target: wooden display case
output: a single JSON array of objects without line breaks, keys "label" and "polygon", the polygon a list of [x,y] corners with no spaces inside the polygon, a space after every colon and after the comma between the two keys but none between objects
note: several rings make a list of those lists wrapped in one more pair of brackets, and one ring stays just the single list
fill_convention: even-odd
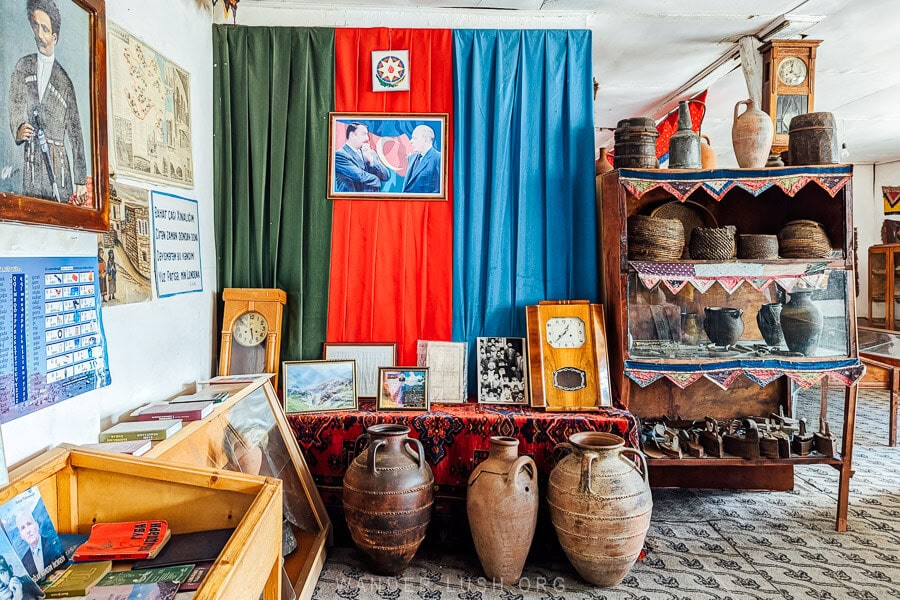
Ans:
[{"label": "wooden display case", "polygon": [[[841,165],[824,167],[793,167],[778,169],[728,169],[709,171],[650,170],[616,170],[602,177],[603,262],[611,380],[621,403],[639,418],[726,419],[792,412],[793,385],[787,375],[813,380],[825,371],[852,381],[861,371],[857,350],[852,238],[852,202],[850,186],[852,166]],[[696,222],[711,218],[721,227],[735,225],[738,234],[776,234],[790,221],[802,219],[820,222],[829,238],[833,253],[827,258],[710,261],[675,258],[664,263],[628,260],[628,216],[649,214],[666,204],[679,201],[700,209]],[[813,455],[778,459],[696,458],[649,460],[652,485],[659,487],[706,487],[748,489],[792,489],[794,464],[830,464],[841,472],[838,499],[837,529],[845,530],[856,402],[856,384],[846,388],[842,456]],[[764,341],[756,317],[763,304],[785,303],[790,295],[786,290],[810,286],[813,303],[827,311],[818,347],[805,355],[782,343],[771,346]],[[739,309],[743,330],[735,343],[720,346],[710,342],[703,324],[706,306]]]},{"label": "wooden display case", "polygon": [[212,414],[202,420],[188,423],[171,438],[155,443],[145,457],[204,467],[259,473],[283,480],[285,529],[297,540],[297,548],[285,556],[284,569],[299,600],[308,600],[312,595],[326,558],[326,548],[331,539],[332,526],[292,431],[283,414],[279,400],[272,387],[270,377],[262,376],[248,383],[220,384],[212,386],[212,391],[229,391],[229,397],[215,408]]},{"label": "wooden display case", "polygon": [[93,523],[153,519],[165,519],[175,534],[234,527],[235,531],[194,596],[194,600],[246,600],[250,599],[281,600],[281,558],[279,552],[282,520],[281,483],[278,479],[147,460],[123,455],[90,451],[64,446],[48,451],[10,472],[10,485],[0,491],[0,504],[36,485],[59,533],[88,534]]},{"label": "wooden display case", "polygon": [[[897,307],[900,302],[900,244],[872,245],[868,250],[868,303],[867,318],[870,325],[890,330],[897,330]],[[873,315],[873,304],[884,304],[884,317],[880,319]]]}]

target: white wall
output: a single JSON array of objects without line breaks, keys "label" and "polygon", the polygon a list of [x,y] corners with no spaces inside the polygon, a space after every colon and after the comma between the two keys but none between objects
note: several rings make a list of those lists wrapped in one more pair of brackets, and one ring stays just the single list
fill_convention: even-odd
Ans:
[{"label": "white wall", "polygon": [[[211,14],[195,0],[109,0],[107,4],[107,19],[134,34],[191,73],[191,93],[195,186],[193,190],[169,188],[127,179],[121,181],[147,188],[164,190],[199,201],[204,291],[145,303],[111,307],[102,311],[113,385],[68,400],[4,424],[2,430],[8,464],[14,464],[64,441],[75,443],[95,442],[100,429],[109,425],[125,411],[150,401],[169,397],[197,379],[210,376],[212,364],[214,291],[216,287],[213,218],[212,99],[212,63]],[[0,253],[4,256],[59,256],[74,255],[97,256],[97,234],[22,225],[0,224]]]},{"label": "white wall", "polygon": [[[871,245],[880,243],[880,229],[883,213],[876,202],[880,202],[880,196],[873,197],[873,182],[875,171],[875,165],[854,165],[854,172],[852,184],[853,202],[853,220],[857,231],[858,243],[858,253],[857,257],[859,280],[859,294],[857,298],[857,316],[866,316],[867,312],[868,277],[868,249]],[[883,316],[883,310],[881,310],[877,315]]]}]

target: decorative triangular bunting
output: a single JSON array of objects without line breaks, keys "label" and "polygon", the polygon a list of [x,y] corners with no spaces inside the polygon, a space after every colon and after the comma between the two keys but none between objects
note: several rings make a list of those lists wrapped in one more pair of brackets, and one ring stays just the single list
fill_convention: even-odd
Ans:
[{"label": "decorative triangular bunting", "polygon": [[774,279],[768,278],[763,278],[759,279],[752,279],[746,280],[752,287],[758,291],[762,291],[766,289],[770,285]]},{"label": "decorative triangular bunting", "polygon": [[773,369],[746,369],[744,373],[746,377],[761,387],[765,387],[766,386],[780,377],[785,373],[781,370]]},{"label": "decorative triangular bunting", "polygon": [[648,275],[640,274],[639,277],[642,283],[647,290],[652,290],[657,284],[661,278],[657,276]]},{"label": "decorative triangular bunting", "polygon": [[626,369],[624,373],[641,387],[645,387],[663,377],[663,373],[652,371],[646,371],[630,370]]},{"label": "decorative triangular bunting", "polygon": [[719,371],[706,373],[705,377],[723,390],[727,391],[732,383],[742,374],[741,369],[730,371]]},{"label": "decorative triangular bunting", "polygon": [[693,287],[698,291],[702,293],[706,292],[716,283],[716,279],[693,279],[689,281]]},{"label": "decorative triangular bunting", "polygon": [[720,285],[729,295],[735,292],[745,280],[739,277],[724,277],[717,280]]},{"label": "decorative triangular bunting", "polygon": [[786,371],[785,374],[787,376],[802,389],[808,389],[820,381],[825,374],[823,371]]},{"label": "decorative triangular bunting", "polygon": [[704,376],[702,373],[692,373],[668,372],[664,374],[669,380],[683,390]]},{"label": "decorative triangular bunting", "polygon": [[686,280],[672,280],[662,279],[662,283],[674,294],[677,294],[687,285],[688,281]]}]

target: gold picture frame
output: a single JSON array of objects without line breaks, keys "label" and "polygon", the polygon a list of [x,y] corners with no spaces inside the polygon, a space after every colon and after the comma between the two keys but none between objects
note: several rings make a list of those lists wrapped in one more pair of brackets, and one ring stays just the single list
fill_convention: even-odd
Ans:
[{"label": "gold picture frame", "polygon": [[430,408],[428,373],[429,369],[425,367],[401,366],[379,368],[379,388],[376,403],[376,411],[428,412]]},{"label": "gold picture frame", "polygon": [[315,360],[313,361],[285,361],[282,366],[284,410],[286,414],[304,414],[326,412],[352,411],[357,409],[356,360]]}]

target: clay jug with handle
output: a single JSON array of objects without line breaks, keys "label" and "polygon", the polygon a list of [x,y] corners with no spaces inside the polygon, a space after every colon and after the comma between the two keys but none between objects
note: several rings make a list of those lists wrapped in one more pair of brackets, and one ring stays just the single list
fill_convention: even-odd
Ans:
[{"label": "clay jug with handle", "polygon": [[706,134],[701,134],[701,161],[702,169],[708,170],[716,168],[717,163],[717,159],[715,151],[712,147],[710,138]]},{"label": "clay jug with handle", "polygon": [[518,455],[519,442],[517,438],[496,436],[490,438],[489,457],[477,466],[468,481],[467,502],[468,519],[477,553],[487,578],[513,586],[519,581],[533,538],[537,521],[538,505],[537,469],[531,457]]},{"label": "clay jug with handle", "polygon": [[[735,156],[740,168],[761,168],[765,167],[771,148],[774,134],[774,128],[769,115],[756,107],[754,100],[748,99],[737,102],[734,109],[734,120],[732,130],[732,138]],[[748,108],[739,116],[739,109],[742,104]]]}]

